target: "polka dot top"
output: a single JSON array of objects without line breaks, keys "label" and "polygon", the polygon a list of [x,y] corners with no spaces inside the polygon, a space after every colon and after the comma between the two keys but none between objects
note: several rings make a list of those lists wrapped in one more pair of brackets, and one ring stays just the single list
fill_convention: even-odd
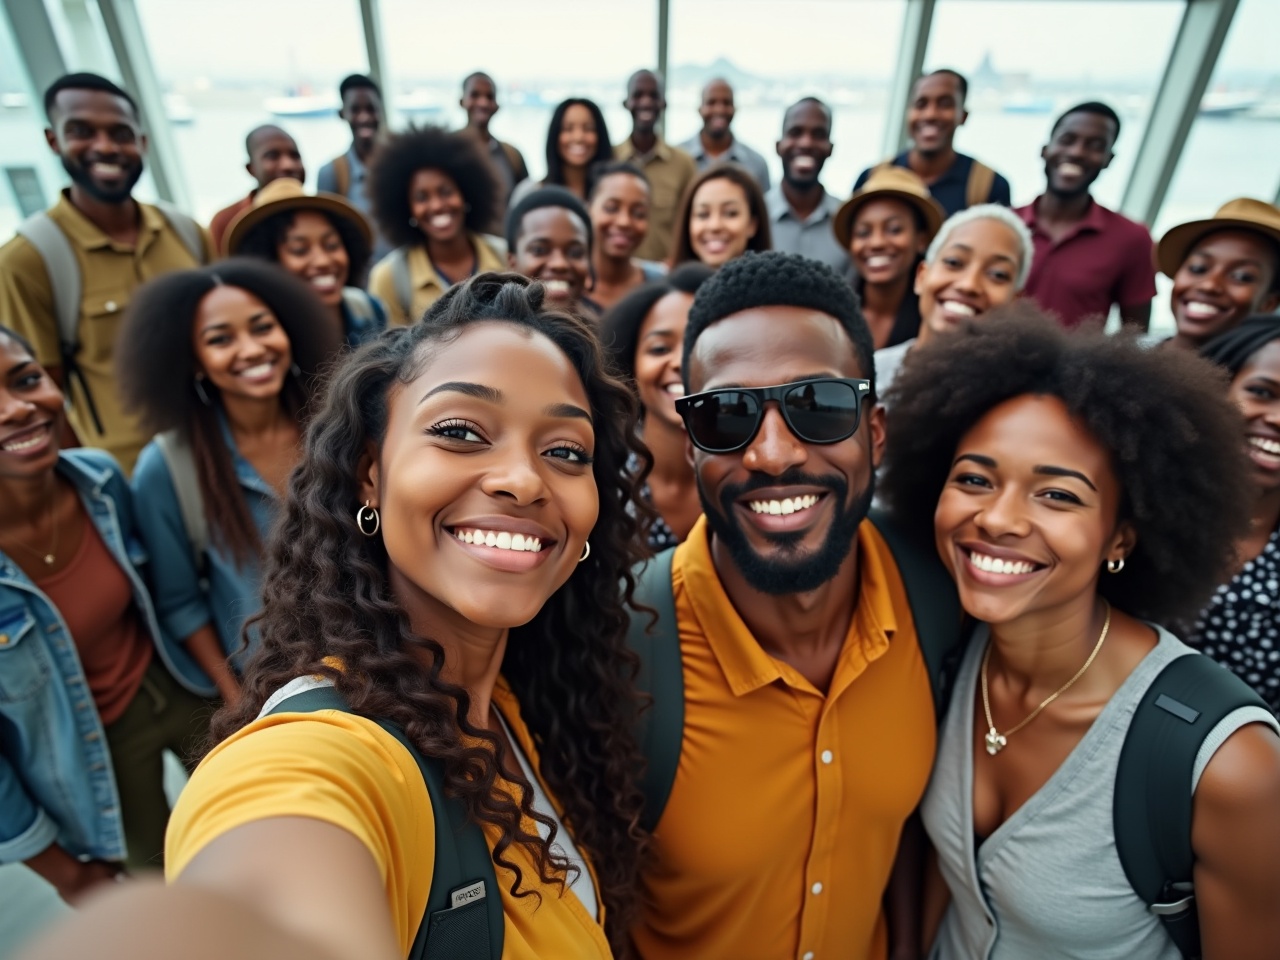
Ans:
[{"label": "polka dot top", "polygon": [[1229,582],[1219,587],[1208,605],[1202,612],[1188,638],[1188,643],[1229,668],[1258,692],[1273,710],[1280,711],[1280,528],[1270,538],[1259,556],[1252,560]]}]

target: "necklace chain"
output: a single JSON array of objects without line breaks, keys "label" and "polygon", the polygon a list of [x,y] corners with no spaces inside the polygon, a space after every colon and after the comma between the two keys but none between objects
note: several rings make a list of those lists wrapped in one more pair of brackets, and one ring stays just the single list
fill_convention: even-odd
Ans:
[{"label": "necklace chain", "polygon": [[47,566],[55,565],[58,542],[58,525],[56,509],[57,495],[56,481],[53,483],[49,498],[49,515],[52,528],[52,535],[50,549],[46,552],[40,551],[26,544],[16,540],[12,542],[33,556],[37,557]]},{"label": "necklace chain", "polygon": [[1025,718],[1002,734],[995,728],[989,701],[988,684],[988,666],[993,643],[989,642],[982,661],[980,673],[982,700],[988,731],[985,737],[986,751],[993,756],[999,753],[1007,744],[1007,739],[1027,725],[1047,707],[1079,680],[1093,663],[1108,634],[1111,621],[1111,605],[1105,601],[1106,607],[1105,620],[1099,637],[1091,653],[1079,670],[1064,684],[1032,710]]}]

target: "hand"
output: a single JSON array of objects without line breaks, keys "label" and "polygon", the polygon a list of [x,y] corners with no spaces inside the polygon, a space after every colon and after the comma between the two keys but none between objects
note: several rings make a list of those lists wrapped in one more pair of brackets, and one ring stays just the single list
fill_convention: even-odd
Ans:
[{"label": "hand", "polygon": [[27,866],[37,873],[53,886],[64,901],[74,906],[86,892],[100,884],[117,879],[123,872],[123,864],[100,860],[80,861],[56,844],[52,844],[39,854],[25,861]]}]

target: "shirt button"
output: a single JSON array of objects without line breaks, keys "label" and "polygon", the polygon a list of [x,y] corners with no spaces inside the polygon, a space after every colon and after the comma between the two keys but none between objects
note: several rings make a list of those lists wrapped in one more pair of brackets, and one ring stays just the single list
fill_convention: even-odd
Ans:
[{"label": "shirt button", "polygon": [[825,750],[821,753],[820,757],[823,764],[831,764],[834,759],[834,753],[830,750]]},{"label": "shirt button", "polygon": [[812,885],[811,890],[812,894],[817,895],[821,893],[823,889],[823,884],[820,882],[816,882]]},{"label": "shirt button", "polygon": [[803,954],[802,960],[814,960],[815,956],[814,952],[810,951]]},{"label": "shirt button", "polygon": [[104,305],[104,309],[108,312],[114,312],[117,308],[117,303],[113,300],[108,300]]},{"label": "shirt button", "polygon": [[10,639],[7,634],[0,634],[0,646],[8,645]]}]

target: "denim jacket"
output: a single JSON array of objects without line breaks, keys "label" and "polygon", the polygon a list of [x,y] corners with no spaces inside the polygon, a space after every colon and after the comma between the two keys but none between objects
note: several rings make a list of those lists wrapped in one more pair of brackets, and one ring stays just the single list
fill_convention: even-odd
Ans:
[{"label": "denim jacket", "polygon": [[[74,856],[122,861],[126,852],[119,798],[104,729],[94,704],[72,636],[60,611],[9,557],[0,552],[0,864],[31,858],[55,841]],[[97,531],[131,584],[134,600],[164,665],[181,680],[174,657],[177,649],[162,633],[139,569],[148,558],[135,535],[132,497],[121,469],[110,455],[101,450],[75,449],[62,452],[56,470],[75,487]]]},{"label": "denim jacket", "polygon": [[[242,566],[218,544],[216,533],[211,528],[203,580],[197,569],[172,478],[159,445],[153,440],[142,450],[132,476],[134,498],[139,507],[137,520],[139,536],[152,560],[151,574],[157,615],[165,631],[182,644],[202,626],[212,625],[225,653],[239,670],[252,650],[241,651],[241,630],[246,619],[261,610],[260,565],[256,559]],[[281,505],[275,492],[239,452],[227,421],[221,416],[222,432],[239,486],[261,538],[265,541]],[[182,679],[202,696],[211,697],[217,692],[212,681],[183,647]]]},{"label": "denim jacket", "polygon": [[[387,316],[385,307],[379,299],[356,287],[346,287],[343,292],[342,310],[344,339],[347,346],[353,349],[375,338],[385,330],[387,325]],[[358,309],[352,309],[358,303]]]}]

